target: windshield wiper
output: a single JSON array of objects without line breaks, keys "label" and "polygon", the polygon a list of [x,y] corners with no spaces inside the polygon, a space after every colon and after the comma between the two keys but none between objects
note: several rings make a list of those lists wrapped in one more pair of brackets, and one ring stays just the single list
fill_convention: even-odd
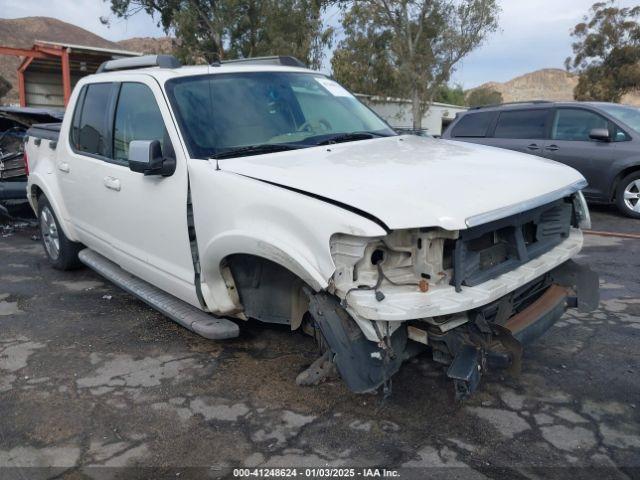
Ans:
[{"label": "windshield wiper", "polygon": [[334,136],[328,138],[316,144],[317,146],[327,145],[346,142],[353,141],[370,139],[378,137],[384,137],[388,135],[379,134],[374,132],[351,132],[347,133],[338,134]]},{"label": "windshield wiper", "polygon": [[213,155],[209,158],[214,159],[222,159],[269,153],[292,150],[306,147],[306,146],[286,144],[262,144],[258,145],[254,145],[230,149]]}]

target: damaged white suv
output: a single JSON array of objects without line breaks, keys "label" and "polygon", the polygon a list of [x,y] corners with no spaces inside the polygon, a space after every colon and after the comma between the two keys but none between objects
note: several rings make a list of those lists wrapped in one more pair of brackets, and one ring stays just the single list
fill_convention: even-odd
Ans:
[{"label": "damaged white suv", "polygon": [[71,269],[82,262],[191,330],[213,340],[237,337],[241,323],[249,318],[301,328],[316,337],[323,355],[299,377],[299,383],[316,383],[334,365],[350,389],[361,393],[386,385],[405,359],[426,350],[447,367],[459,399],[470,394],[489,365],[518,368],[524,343],[541,335],[570,307],[593,309],[599,300],[597,275],[570,260],[582,247],[581,227],[589,224],[589,214],[580,190],[586,184],[579,172],[555,162],[490,147],[398,134],[336,82],[285,57],[263,58],[198,67],[182,67],[173,57],[154,56],[108,61],[96,74],[81,79],[75,88],[62,125],[37,125],[28,132],[26,152],[29,169],[28,197],[39,218],[45,250],[54,268]]}]

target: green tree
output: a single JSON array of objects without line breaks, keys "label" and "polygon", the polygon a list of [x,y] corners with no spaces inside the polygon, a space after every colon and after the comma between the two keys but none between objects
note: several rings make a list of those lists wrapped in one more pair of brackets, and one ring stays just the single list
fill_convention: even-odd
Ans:
[{"label": "green tree", "polygon": [[111,2],[111,10],[116,16],[127,18],[139,12],[145,12],[157,19],[166,32],[175,35],[178,41],[177,55],[185,62],[194,62],[204,60],[211,62],[229,57],[244,57],[264,55],[293,55],[315,68],[320,68],[325,48],[331,45],[332,30],[323,26],[322,13],[330,2],[326,0],[106,0]]},{"label": "green tree", "polygon": [[571,35],[576,39],[572,46],[574,55],[566,60],[566,68],[579,74],[579,81],[574,91],[575,100],[594,100],[619,102],[623,95],[640,87],[640,26],[637,21],[640,16],[640,6],[629,8],[619,8],[614,0],[609,1],[594,3],[590,10],[590,15],[584,17],[583,21],[575,26]]},{"label": "green tree", "polygon": [[229,31],[229,56],[248,57],[278,54],[289,54],[301,59],[315,68],[320,68],[325,47],[330,46],[333,36],[333,29],[323,27],[322,13],[328,2],[313,0],[246,0],[236,2]]},{"label": "green tree", "polygon": [[495,90],[485,87],[480,87],[472,90],[467,96],[466,104],[471,107],[487,105],[501,104],[503,101],[503,97],[501,93]]},{"label": "green tree", "polygon": [[457,64],[469,53],[481,44],[487,34],[496,30],[499,8],[495,0],[356,0],[342,3],[343,13],[342,21],[345,37],[340,42],[332,60],[333,76],[353,90],[362,93],[411,98],[413,127],[419,129],[424,114],[434,100],[440,88],[448,82]]},{"label": "green tree", "polygon": [[394,36],[392,29],[379,29],[377,22],[371,21],[368,15],[367,8],[364,2],[355,4],[349,9],[345,8],[343,12],[342,23],[344,38],[338,45],[333,54],[331,62],[333,76],[340,82],[346,85],[354,92],[372,95],[400,97],[401,93],[397,90],[399,82],[397,68],[390,54]]},{"label": "green tree", "polygon": [[2,76],[0,74],[0,99],[2,99],[12,88],[12,87],[11,83]]},{"label": "green tree", "polygon": [[443,85],[438,88],[434,97],[434,101],[454,105],[465,106],[466,104],[464,91],[461,85],[458,84],[452,87],[447,85]]}]

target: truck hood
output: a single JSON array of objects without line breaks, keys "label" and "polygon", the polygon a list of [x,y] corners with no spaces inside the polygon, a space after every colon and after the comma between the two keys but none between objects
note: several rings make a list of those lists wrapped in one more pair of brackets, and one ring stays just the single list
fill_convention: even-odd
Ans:
[{"label": "truck hood", "polygon": [[221,171],[231,172],[291,189],[354,208],[374,217],[391,230],[420,227],[439,227],[449,230],[462,229],[504,217],[561,198],[587,185],[584,178],[575,170],[562,164],[530,155],[486,146],[407,135],[352,142],[270,154],[218,160]]}]

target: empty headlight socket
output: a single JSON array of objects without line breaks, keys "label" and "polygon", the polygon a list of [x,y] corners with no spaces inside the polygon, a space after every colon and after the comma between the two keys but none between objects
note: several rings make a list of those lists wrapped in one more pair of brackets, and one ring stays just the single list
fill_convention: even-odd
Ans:
[{"label": "empty headlight socket", "polygon": [[385,260],[385,251],[379,248],[376,248],[372,253],[370,259],[372,265],[377,265]]}]

